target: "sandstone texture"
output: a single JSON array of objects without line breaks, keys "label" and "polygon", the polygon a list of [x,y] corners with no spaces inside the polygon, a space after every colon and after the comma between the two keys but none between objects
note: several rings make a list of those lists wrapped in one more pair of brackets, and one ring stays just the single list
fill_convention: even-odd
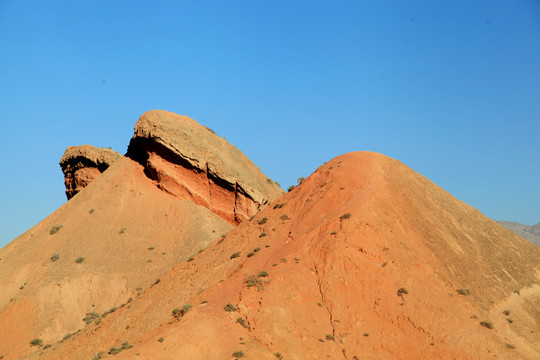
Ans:
[{"label": "sandstone texture", "polygon": [[[6,352],[10,332],[29,341],[33,338],[46,336],[52,347],[25,347],[26,359],[77,359],[108,358],[118,349],[115,359],[328,359],[539,359],[540,353],[540,249],[459,200],[398,161],[376,153],[358,152],[343,155],[326,163],[294,189],[280,197],[250,220],[243,222],[187,261],[177,263],[156,282],[134,296],[127,304],[89,324],[79,321],[80,331],[63,341],[57,330],[54,337],[44,330],[39,320],[13,323],[6,321],[51,313],[51,307],[31,308],[32,270],[23,266],[55,268],[45,258],[30,249],[47,247],[45,253],[69,251],[68,244],[52,246],[50,242],[63,232],[89,236],[96,230],[96,223],[79,223],[87,203],[61,209],[33,231],[1,251],[0,256],[7,261],[26,259],[10,282],[5,297],[17,299],[7,305],[9,310],[0,321],[4,328],[0,351]],[[161,241],[163,223],[164,214],[153,214],[161,207],[157,206],[147,213],[151,220],[139,225],[134,220],[135,232],[149,228],[140,238],[125,238],[113,233],[109,242],[129,247],[119,254],[129,253],[143,277],[148,266],[140,249],[155,241]],[[134,210],[151,205],[151,201],[137,203],[139,183],[122,195],[133,200],[129,204],[116,199],[104,205],[101,211],[117,211],[129,218]],[[70,303],[75,290],[66,283],[88,272],[74,267],[60,274],[62,294]],[[98,257],[110,244],[104,241],[102,252],[96,251],[89,269],[98,269],[110,263]],[[107,171],[74,200],[81,202],[102,179],[111,175]],[[55,235],[42,234],[61,217],[65,226]],[[80,311],[105,302],[101,293],[83,304]],[[114,181],[100,191],[108,195],[116,193]],[[174,197],[156,190],[156,201]],[[137,283],[137,276],[125,275],[128,283]],[[187,212],[175,212],[177,222]],[[17,290],[27,281],[28,290]],[[151,192],[146,181],[143,194]],[[29,253],[15,253],[26,246]],[[193,214],[192,219],[207,215],[203,213]],[[177,230],[191,223],[186,220]]]},{"label": "sandstone texture", "polygon": [[182,199],[187,199],[197,204],[208,208],[232,224],[237,224],[253,215],[284,192],[279,185],[263,174],[242,152],[212,131],[188,117],[161,110],[148,111],[141,116],[135,127],[134,136],[130,143],[127,155],[144,166],[147,176],[154,180],[159,188]]},{"label": "sandstone texture", "polygon": [[123,156],[112,149],[100,148],[89,145],[83,145],[81,146],[69,146],[66,150],[60,161],[60,165],[64,176],[64,181],[66,189],[65,193],[69,200],[109,167],[115,161]]},{"label": "sandstone texture", "polygon": [[515,222],[507,221],[498,221],[501,225],[508,229],[512,231],[519,236],[520,236],[538,246],[540,246],[540,223],[535,225],[529,226]]}]

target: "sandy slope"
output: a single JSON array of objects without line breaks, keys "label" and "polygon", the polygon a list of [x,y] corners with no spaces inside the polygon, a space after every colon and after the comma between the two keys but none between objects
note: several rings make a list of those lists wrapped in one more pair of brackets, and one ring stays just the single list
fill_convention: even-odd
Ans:
[{"label": "sandy slope", "polygon": [[[40,338],[46,344],[53,344],[86,325],[82,319],[90,312],[103,313],[126,302],[129,298],[146,289],[176,264],[195,254],[232,227],[225,221],[210,211],[185,200],[179,200],[157,189],[144,174],[141,166],[127,157],[116,162],[85,189],[40,223],[0,250],[0,338],[0,355],[7,359],[15,359],[37,349],[30,346],[31,339]],[[50,234],[54,226],[62,226],[56,233]],[[52,261],[53,254],[58,254],[58,260]],[[74,261],[80,257],[85,259],[79,263]]]},{"label": "sandy slope", "polygon": [[[520,238],[397,161],[376,153],[360,152],[343,155],[322,166],[292,192],[281,197],[251,220],[233,229],[222,242],[215,242],[192,261],[178,264],[156,285],[149,288],[127,305],[98,322],[92,323],[66,341],[55,343],[51,348],[36,351],[30,359],[91,359],[102,350],[104,358],[113,357],[106,352],[126,342],[134,346],[114,356],[119,359],[227,359],[240,350],[249,359],[277,359],[276,352],[285,359],[540,359],[540,253],[537,247]],[[172,316],[172,309],[193,305],[179,321]],[[230,302],[238,311],[228,312],[223,309]],[[480,325],[482,321],[491,323],[492,329]],[[237,321],[242,317],[244,326]]]}]

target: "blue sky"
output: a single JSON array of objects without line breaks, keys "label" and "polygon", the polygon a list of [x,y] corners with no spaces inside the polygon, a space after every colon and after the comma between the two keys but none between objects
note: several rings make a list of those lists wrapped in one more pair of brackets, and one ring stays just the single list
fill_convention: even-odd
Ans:
[{"label": "blue sky", "polygon": [[3,160],[0,194],[0,247],[43,219],[65,202],[63,179],[58,162],[67,146],[89,144],[125,152],[138,117],[147,110],[164,109],[189,116],[210,127],[246,153],[264,172],[285,188],[313,172],[317,166],[342,153],[359,150],[376,151],[398,159],[493,219],[516,221],[531,225],[540,221],[540,2],[536,0],[496,1],[265,1],[261,0],[227,1],[50,1],[0,0],[0,114],[4,136],[0,148]]}]

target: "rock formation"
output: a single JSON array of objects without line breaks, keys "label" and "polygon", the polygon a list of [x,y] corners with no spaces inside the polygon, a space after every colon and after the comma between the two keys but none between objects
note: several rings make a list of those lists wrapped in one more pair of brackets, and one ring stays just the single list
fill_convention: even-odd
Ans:
[{"label": "rock formation", "polygon": [[[540,250],[454,197],[400,162],[379,154],[361,152],[345,154],[326,163],[293,190],[277,199],[249,221],[245,221],[186,262],[179,263],[157,281],[112,314],[97,314],[98,320],[87,324],[79,320],[81,331],[64,341],[59,330],[53,336],[27,321],[33,332],[22,333],[19,319],[26,317],[19,294],[32,293],[33,284],[24,273],[6,287],[18,299],[9,306],[10,313],[0,320],[8,334],[15,328],[28,341],[41,336],[48,348],[26,346],[27,360],[108,358],[107,352],[117,359],[320,359],[540,359],[540,261]],[[115,234],[114,245],[129,246],[130,257],[135,256],[140,242],[163,240],[161,234],[152,235],[152,229],[159,230],[164,223],[163,214],[156,216],[157,205],[148,214],[162,220],[134,242],[123,235]],[[57,235],[37,234],[32,240],[26,235],[30,248],[38,236],[45,236],[37,246],[44,246],[75,227],[67,219],[79,220],[66,209],[56,215],[67,220]],[[11,253],[0,254],[11,261],[30,256],[16,252],[26,247],[13,244]],[[139,195],[128,192],[135,202],[114,211],[129,216]],[[67,278],[73,278],[81,266],[71,262]],[[35,251],[26,250],[35,257],[30,263],[44,264]],[[87,271],[109,263],[95,260]],[[77,231],[95,231],[89,222]],[[95,184],[104,184],[98,178],[87,190],[97,191]],[[82,202],[89,192],[85,191],[73,201]],[[101,306],[105,299],[94,295],[96,306]],[[179,201],[156,189],[161,195],[157,200],[168,198]],[[141,277],[148,265],[143,262],[139,265]],[[65,291],[65,279],[62,287],[52,286],[55,291]],[[29,284],[20,292],[16,286],[25,282]],[[51,311],[35,311],[41,318]],[[118,206],[116,200],[102,207]],[[118,192],[112,187],[101,194]],[[49,219],[47,225],[57,223]]]},{"label": "rock formation", "polygon": [[123,156],[112,149],[100,148],[89,145],[83,145],[81,146],[69,146],[66,150],[60,161],[60,165],[64,176],[64,181],[66,189],[65,193],[68,199],[70,199],[110,166],[115,161]]},{"label": "rock formation", "polygon": [[197,204],[208,208],[232,224],[237,224],[253,215],[271,201],[283,193],[279,185],[264,175],[242,152],[212,131],[188,117],[161,110],[148,111],[141,116],[135,127],[135,132],[129,146],[127,155],[143,165],[146,173],[161,189],[182,199],[187,199]]}]

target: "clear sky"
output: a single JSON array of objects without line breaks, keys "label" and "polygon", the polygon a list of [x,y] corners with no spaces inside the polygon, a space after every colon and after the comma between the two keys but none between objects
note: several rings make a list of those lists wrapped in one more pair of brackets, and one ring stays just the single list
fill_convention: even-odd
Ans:
[{"label": "clear sky", "polygon": [[516,221],[530,225],[540,222],[540,0],[442,1],[397,1],[367,0],[297,1],[257,0],[231,1],[0,0],[0,115],[3,133],[0,149],[2,157],[0,196],[0,247],[43,219],[65,202],[63,178],[58,162],[67,146],[89,144],[125,152],[138,117],[147,110],[164,109],[189,116],[210,127],[241,150],[284,188],[315,171],[316,167],[342,153],[359,150],[376,151],[398,159],[493,219]]}]

